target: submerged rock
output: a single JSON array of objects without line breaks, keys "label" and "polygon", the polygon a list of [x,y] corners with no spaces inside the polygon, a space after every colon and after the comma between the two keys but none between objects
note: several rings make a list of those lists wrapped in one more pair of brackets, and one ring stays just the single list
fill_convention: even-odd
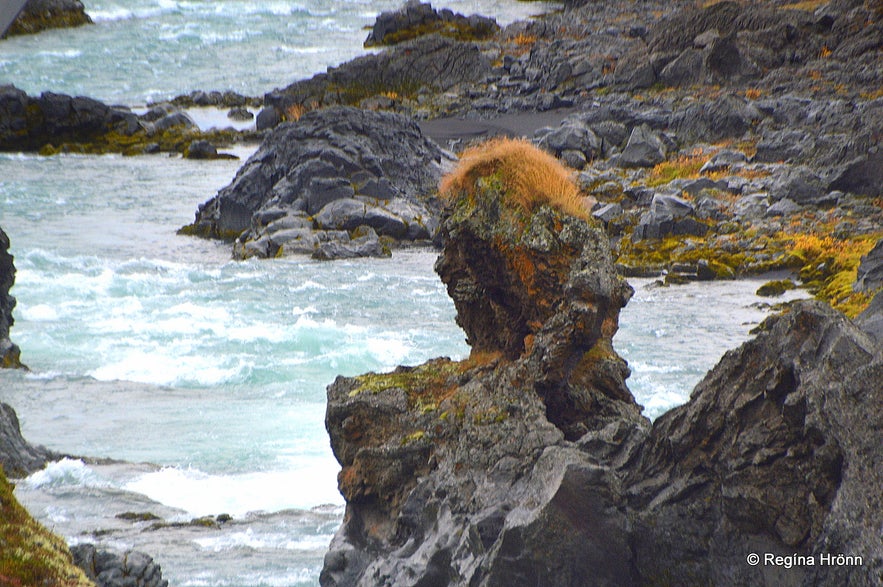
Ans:
[{"label": "submerged rock", "polygon": [[79,544],[70,548],[75,564],[84,570],[88,578],[95,582],[98,587],[168,587],[168,580],[163,579],[161,568],[149,555],[138,551],[127,551],[121,554],[107,550],[98,550],[93,544]]},{"label": "submerged rock", "polygon": [[[346,517],[327,554],[320,581],[323,586],[382,585],[656,585],[729,584],[768,584],[773,571],[777,585],[878,584],[883,567],[883,449],[879,431],[883,426],[883,353],[878,343],[842,315],[818,302],[802,302],[762,325],[756,338],[728,353],[695,389],[689,402],[649,424],[623,382],[628,370],[610,342],[631,289],[614,272],[606,238],[599,228],[550,204],[513,205],[510,190],[490,163],[475,175],[464,174],[473,187],[454,199],[443,227],[446,245],[436,267],[452,298],[473,353],[463,362],[438,359],[389,373],[337,379],[328,389],[326,424],[340,466],[339,487],[347,502]],[[774,567],[764,562],[767,555],[812,557],[814,564]],[[827,555],[853,556],[845,565],[825,564]],[[756,567],[745,561],[752,552],[762,558]]]}]

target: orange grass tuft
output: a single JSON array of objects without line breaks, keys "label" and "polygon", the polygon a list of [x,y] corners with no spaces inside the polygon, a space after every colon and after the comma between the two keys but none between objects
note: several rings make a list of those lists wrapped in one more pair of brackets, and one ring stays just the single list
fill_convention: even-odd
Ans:
[{"label": "orange grass tuft", "polygon": [[568,170],[551,155],[539,149],[523,139],[497,138],[468,149],[461,154],[459,165],[441,181],[439,193],[449,199],[453,199],[463,194],[474,196],[479,179],[493,176],[501,182],[504,199],[509,203],[529,214],[541,205],[548,205],[578,218],[588,219],[589,215],[582,197]]}]

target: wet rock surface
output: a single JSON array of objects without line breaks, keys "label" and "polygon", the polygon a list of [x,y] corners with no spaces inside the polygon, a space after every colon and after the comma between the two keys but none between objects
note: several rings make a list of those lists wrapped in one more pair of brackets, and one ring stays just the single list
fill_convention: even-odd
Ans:
[{"label": "wet rock surface", "polygon": [[75,564],[84,570],[88,578],[94,581],[98,587],[168,587],[168,581],[162,578],[161,567],[147,554],[137,551],[126,551],[122,553],[118,553],[107,550],[98,550],[93,544],[80,544],[70,548]]}]

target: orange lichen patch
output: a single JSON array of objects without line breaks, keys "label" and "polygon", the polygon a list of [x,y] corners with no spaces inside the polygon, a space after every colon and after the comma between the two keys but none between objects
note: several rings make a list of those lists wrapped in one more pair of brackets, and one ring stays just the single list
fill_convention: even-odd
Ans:
[{"label": "orange lichen patch", "polygon": [[660,163],[653,167],[648,176],[645,184],[651,187],[666,184],[676,179],[694,179],[699,177],[699,172],[703,165],[709,160],[711,155],[704,153],[700,150],[697,150],[688,155],[682,155],[670,160]]},{"label": "orange lichen patch", "polygon": [[535,280],[537,269],[529,252],[519,246],[518,248],[512,250],[507,257],[509,263],[521,282],[527,290],[529,294],[533,295],[535,288]]},{"label": "orange lichen patch", "polygon": [[529,52],[536,43],[538,39],[535,35],[526,34],[522,32],[507,40],[515,46],[511,53],[516,56],[520,56]]},{"label": "orange lichen patch", "polygon": [[797,10],[813,12],[823,5],[828,3],[830,0],[806,0],[781,6],[780,9],[789,10]]},{"label": "orange lichen patch", "polygon": [[760,98],[763,94],[763,90],[756,88],[750,88],[745,90],[743,94],[747,99],[752,100],[756,100]]},{"label": "orange lichen patch", "polygon": [[499,181],[504,201],[528,214],[543,205],[548,205],[573,216],[585,219],[589,218],[582,201],[581,195],[568,170],[551,155],[537,148],[525,139],[497,138],[468,149],[461,154],[459,165],[442,180],[439,192],[451,200],[464,193],[474,198],[479,180],[491,177]]},{"label": "orange lichen patch", "polygon": [[524,339],[524,354],[530,354],[533,349],[535,342],[535,338],[536,338],[534,334],[528,334]]},{"label": "orange lichen patch", "polygon": [[499,351],[495,351],[479,350],[473,349],[468,358],[458,363],[460,373],[465,373],[477,369],[482,369],[491,366],[503,358],[503,354]]},{"label": "orange lichen patch", "polygon": [[297,121],[309,110],[306,106],[302,104],[292,104],[286,108],[284,118],[288,121]]}]

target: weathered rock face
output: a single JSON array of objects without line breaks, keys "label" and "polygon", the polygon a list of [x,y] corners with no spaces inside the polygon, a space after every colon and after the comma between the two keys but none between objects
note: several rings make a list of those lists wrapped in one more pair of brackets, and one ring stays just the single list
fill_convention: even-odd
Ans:
[{"label": "weathered rock face", "polygon": [[[883,387],[883,355],[879,346],[841,315],[819,302],[801,302],[785,315],[768,319],[755,339],[728,353],[695,389],[689,402],[658,419],[627,476],[635,558],[644,582],[667,576],[672,584],[751,584],[806,585],[834,584],[871,585],[879,583],[883,566],[883,539],[880,534],[883,478],[880,435],[883,415],[880,404]],[[744,563],[749,553],[815,556],[815,566],[796,566],[788,571]],[[820,566],[822,553],[861,556],[862,566]]]},{"label": "weathered rock face", "polygon": [[168,587],[168,580],[163,579],[161,568],[150,556],[139,551],[127,551],[123,553],[118,553],[106,550],[97,550],[93,544],[79,544],[71,548],[74,562],[77,566],[84,570],[87,577],[96,583],[98,587]]},{"label": "weathered rock face", "polygon": [[[326,424],[341,471],[338,485],[348,504],[345,519],[326,556],[322,585],[689,585],[693,584],[876,585],[883,575],[883,448],[879,431],[883,425],[883,352],[875,341],[840,314],[817,302],[799,302],[789,313],[766,321],[755,339],[728,354],[694,391],[689,402],[649,425],[623,383],[626,367],[609,344],[630,289],[613,273],[605,238],[597,229],[545,206],[521,217],[508,209],[490,183],[474,198],[456,202],[444,227],[447,242],[436,268],[448,287],[474,353],[460,364],[443,358],[388,374],[339,379],[329,387]],[[815,565],[785,569],[763,563],[764,554],[813,556]],[[824,565],[822,554],[861,556],[862,565]],[[762,556],[757,567],[745,562],[751,552]]]},{"label": "weathered rock face", "polygon": [[0,368],[15,368],[22,367],[20,360],[20,348],[11,342],[9,337],[10,329],[14,323],[12,312],[16,304],[15,298],[8,293],[14,284],[15,276],[14,258],[8,251],[10,244],[9,238],[0,227]]},{"label": "weathered rock face", "polygon": [[60,456],[40,446],[34,446],[30,444],[22,437],[17,416],[13,408],[5,403],[0,403],[0,462],[6,475],[13,477],[23,477],[44,467],[48,460],[60,458]]},{"label": "weathered rock face", "polygon": [[872,292],[883,286],[883,239],[881,239],[868,254],[863,257],[857,271],[857,278],[854,286],[856,290]]},{"label": "weathered rock face", "polygon": [[23,91],[9,85],[0,87],[0,150],[36,150],[48,144],[58,145],[65,142],[82,142],[96,139],[112,131],[129,136],[141,129],[136,115],[127,111],[115,109],[93,99],[45,92],[38,97],[30,97]]},{"label": "weathered rock face", "polygon": [[83,4],[78,0],[28,0],[22,11],[7,31],[7,35],[33,34],[47,29],[75,27],[93,22],[85,11]]},{"label": "weathered rock face", "polygon": [[392,92],[402,96],[414,94],[422,88],[437,92],[446,91],[460,84],[481,81],[491,70],[490,60],[475,43],[461,42],[438,35],[430,35],[400,44],[380,53],[362,56],[306,80],[297,82],[285,88],[269,93],[265,96],[265,103],[284,113],[291,105],[320,106],[343,104],[357,104],[366,98]]},{"label": "weathered rock face", "polygon": [[474,352],[498,354],[521,365],[524,386],[532,382],[534,391],[546,402],[548,418],[570,438],[578,437],[591,425],[584,418],[639,412],[623,382],[628,373],[625,363],[613,352],[611,340],[618,327],[618,313],[632,295],[632,289],[615,275],[605,235],[597,227],[548,207],[541,208],[524,220],[508,209],[503,195],[491,189],[475,195],[478,203],[473,205],[466,196],[454,206],[454,214],[444,225],[445,249],[435,266],[457,308],[457,320]]},{"label": "weathered rock face", "polygon": [[[422,134],[415,122],[399,115],[365,111],[344,106],[306,113],[299,121],[277,127],[239,171],[231,184],[201,206],[190,230],[201,235],[217,237],[240,237],[234,252],[238,257],[312,254],[329,240],[345,245],[358,236],[351,233],[361,226],[369,227],[380,236],[403,240],[431,239],[438,228],[438,207],[432,200],[441,173],[449,163],[449,156]],[[382,250],[353,243],[351,250]]]},{"label": "weathered rock face", "polygon": [[381,13],[377,18],[365,43],[366,47],[385,45],[393,45],[422,35],[435,33],[458,39],[482,39],[491,37],[500,29],[494,19],[478,15],[464,16],[448,9],[436,10],[428,3],[422,3],[417,0],[410,0],[401,9]]},{"label": "weathered rock face", "polygon": [[[528,574],[549,572],[578,581],[599,558],[584,559],[579,548],[589,536],[579,532],[561,534],[555,526],[567,516],[524,509],[534,498],[555,500],[542,486],[552,478],[560,481],[571,461],[580,462],[579,451],[562,457],[553,451],[591,430],[606,436],[644,430],[647,424],[623,382],[628,370],[612,349],[611,339],[617,328],[619,311],[632,291],[615,273],[603,231],[545,205],[527,215],[512,208],[492,186],[479,195],[460,197],[444,227],[446,247],[436,267],[457,305],[458,319],[473,346],[472,358],[458,364],[443,358],[390,374],[339,379],[330,388],[326,422],[336,456],[342,464],[339,485],[348,502],[346,521],[332,545],[322,577],[323,585],[397,585],[512,584],[513,560]],[[592,507],[607,508],[609,495],[587,497]],[[630,570],[611,567],[609,574],[627,584]],[[603,552],[618,554],[624,543],[610,542]],[[536,525],[536,515],[552,515],[550,526]],[[533,544],[547,552],[521,552]]]}]

